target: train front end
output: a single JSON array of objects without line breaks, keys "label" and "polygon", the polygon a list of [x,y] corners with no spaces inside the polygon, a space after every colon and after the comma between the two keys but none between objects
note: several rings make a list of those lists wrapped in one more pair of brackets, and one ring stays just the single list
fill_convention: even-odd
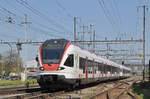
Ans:
[{"label": "train front end", "polygon": [[[46,41],[40,46],[39,51],[38,60],[39,68],[38,77],[38,81],[39,85],[43,88],[50,88],[54,87],[54,89],[57,85],[57,87],[61,87],[60,81],[61,82],[65,77],[60,73],[62,72],[64,68],[62,67],[60,67],[60,65],[64,55],[67,48],[70,44],[69,41],[68,41],[64,39],[51,39]],[[63,85],[63,82],[62,83]]]}]

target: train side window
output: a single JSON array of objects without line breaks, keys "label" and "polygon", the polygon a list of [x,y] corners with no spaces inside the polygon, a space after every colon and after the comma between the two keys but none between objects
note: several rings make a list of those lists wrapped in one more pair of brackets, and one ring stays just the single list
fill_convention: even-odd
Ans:
[{"label": "train side window", "polygon": [[64,64],[65,65],[71,67],[73,67],[74,61],[74,55],[72,54],[70,54],[66,60]]},{"label": "train side window", "polygon": [[79,68],[81,69],[85,69],[86,60],[84,58],[80,57],[79,60]]},{"label": "train side window", "polygon": [[98,71],[100,71],[100,63],[98,63]]},{"label": "train side window", "polygon": [[111,65],[107,65],[107,73],[108,71],[111,72]]},{"label": "train side window", "polygon": [[112,73],[113,75],[116,71],[115,72],[115,68],[116,67],[112,66]]},{"label": "train side window", "polygon": [[107,71],[107,65],[105,64],[103,65],[104,73],[105,75]]}]

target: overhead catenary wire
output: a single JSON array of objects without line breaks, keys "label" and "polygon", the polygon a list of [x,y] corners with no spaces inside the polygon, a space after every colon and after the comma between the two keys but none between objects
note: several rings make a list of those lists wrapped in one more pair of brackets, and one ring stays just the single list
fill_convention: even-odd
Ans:
[{"label": "overhead catenary wire", "polygon": [[122,24],[122,20],[119,10],[118,5],[116,1],[117,0],[113,0],[112,4],[113,4],[116,11],[116,13],[118,17],[120,24],[121,25]]},{"label": "overhead catenary wire", "polygon": [[3,11],[4,10],[10,14],[14,16],[17,16],[15,14],[5,8],[2,7]]},{"label": "overhead catenary wire", "polygon": [[47,29],[54,32],[55,33],[59,34],[62,33],[64,34],[68,32],[65,32],[59,31],[45,25],[44,25],[37,21],[33,21],[34,23],[38,23],[36,24],[43,28]]},{"label": "overhead catenary wire", "polygon": [[16,2],[20,4],[31,11],[32,12],[40,17],[45,20],[50,22],[51,24],[55,25],[55,27],[62,29],[62,30],[70,32],[70,31],[63,26],[54,21],[42,13],[36,9],[34,8],[25,1],[21,0],[16,0]]},{"label": "overhead catenary wire", "polygon": [[[116,14],[117,14],[119,24],[118,28],[119,27],[120,30],[121,26],[123,29],[122,24],[123,24],[121,16],[119,11],[118,4],[116,1],[117,0],[112,0],[112,3],[115,9]],[[118,35],[120,35],[120,32],[121,30],[118,31]]]},{"label": "overhead catenary wire", "polygon": [[[23,26],[21,25],[21,20],[20,20],[20,22],[17,20],[16,19],[18,19],[18,16],[19,16],[20,19],[24,19],[20,16],[15,14],[13,11],[11,11],[4,7],[1,4],[0,7],[1,9],[0,10],[2,10],[4,13],[0,13],[1,14],[7,18],[7,21],[5,20],[5,18],[2,20],[4,22],[10,23],[10,22],[8,22],[8,20],[10,18],[12,19],[13,23],[10,24],[14,24],[19,26]],[[5,14],[8,14],[8,15],[5,15]],[[4,13],[6,13],[4,14]],[[15,20],[14,20],[15,19]]]},{"label": "overhead catenary wire", "polygon": [[66,13],[68,17],[73,18],[73,17],[66,9],[58,0],[56,0],[56,4]]},{"label": "overhead catenary wire", "polygon": [[[0,15],[1,18],[0,19],[1,24],[3,24],[3,27],[7,27],[7,31],[10,27],[9,28],[6,24],[6,26],[2,23],[9,23],[8,20],[9,19],[4,18],[7,17],[8,16],[3,13],[5,12],[6,13],[7,11],[7,15],[9,13],[10,14],[14,16],[15,16],[15,14],[5,8],[0,5],[1,10],[0,8],[1,12]],[[19,37],[15,35],[8,35],[4,32],[6,31],[1,30],[1,34],[0,32],[1,37],[5,38],[18,39]],[[11,23],[9,24],[20,25],[16,23],[15,23]],[[6,17],[3,18],[1,16],[1,15]],[[10,33],[13,34],[15,33]],[[2,11],[3,11],[3,12],[2,13]],[[4,35],[4,33],[5,33],[5,34]]]},{"label": "overhead catenary wire", "polygon": [[[42,13],[32,7],[27,3],[24,0],[23,2],[25,2],[25,4],[29,5],[29,8],[35,13],[41,16],[41,17],[44,16]],[[53,28],[47,27],[47,26],[43,26],[48,28],[56,32],[58,32],[58,33],[63,33]],[[49,20],[49,18],[47,18],[47,16],[45,16],[46,18]],[[66,33],[71,33],[71,32],[66,32]],[[60,26],[56,26],[56,27],[60,27]],[[66,31],[68,31],[66,30]],[[22,1],[22,0],[21,0]],[[41,15],[42,15],[42,16]],[[52,21],[52,20],[51,20]]]},{"label": "overhead catenary wire", "polygon": [[[62,33],[63,34],[67,33],[67,32],[62,32],[62,31],[59,31],[53,28],[49,27],[49,26],[45,25],[37,21],[32,21],[32,23],[36,23],[36,25],[40,26],[40,29],[42,27],[49,30],[49,33],[51,31],[55,32],[52,34],[57,33],[58,34]],[[16,16],[17,19],[18,17],[22,19],[25,19],[19,15],[20,15],[13,13]],[[13,6],[15,8],[15,6],[13,4],[10,4],[10,1],[9,4],[10,6]],[[23,27],[23,25],[22,24],[17,24]],[[9,11],[10,12],[8,9],[5,8],[6,10],[5,11]],[[42,31],[46,31],[41,29]],[[19,10],[20,11],[22,12],[21,10]],[[15,9],[18,10],[18,9]],[[35,27],[35,26],[32,26]],[[33,29],[33,28],[30,28]],[[48,32],[47,35],[48,35]],[[7,2],[8,3],[8,2]],[[20,22],[21,23],[21,22]],[[32,24],[33,25],[33,24]],[[35,24],[34,25],[35,25]]]},{"label": "overhead catenary wire", "polygon": [[[118,32],[120,32],[121,23],[121,19],[119,18],[119,14],[117,13],[116,8],[113,1],[115,0],[112,1],[112,0],[109,1],[110,6],[109,6],[111,9],[112,10],[108,12],[112,12],[109,14],[113,15],[110,17],[113,17],[113,19],[115,22],[115,24],[117,28],[116,32],[120,33]],[[106,7],[107,7],[107,6],[106,5]]]},{"label": "overhead catenary wire", "polygon": [[[58,6],[58,8],[60,8],[59,10],[60,10],[60,13],[59,14],[62,14],[57,16],[61,20],[61,23],[63,21],[67,22],[67,21],[70,22],[71,21],[72,24],[72,20],[75,17],[69,12],[68,9],[62,4],[62,1],[59,0],[55,0],[56,6]],[[62,18],[65,15],[66,19],[65,18]],[[71,28],[73,27],[71,26]],[[63,14],[63,15],[62,15]]]},{"label": "overhead catenary wire", "polygon": [[107,20],[110,24],[112,26],[113,30],[115,30],[114,25],[115,24],[111,17],[111,15],[110,15],[108,10],[105,9],[104,2],[103,0],[97,0],[98,2],[98,3],[102,9],[103,12]]},{"label": "overhead catenary wire", "polygon": [[[44,30],[40,28],[33,26],[31,26],[31,31],[35,31],[35,33],[47,35],[45,38],[49,38],[48,39],[53,37],[56,38],[64,38],[64,36],[65,35],[57,35],[53,33],[50,31]],[[70,38],[69,35],[67,36],[65,36],[66,39]],[[34,39],[36,38],[31,38]]]},{"label": "overhead catenary wire", "polygon": [[5,38],[18,39],[19,39],[19,37],[10,35],[0,33],[1,37]]},{"label": "overhead catenary wire", "polygon": [[110,19],[113,24],[117,24],[116,23],[113,16],[111,15],[110,11],[109,11],[107,6],[105,2],[103,1],[105,0],[98,0],[102,2],[101,3],[103,7],[106,12],[106,13]]},{"label": "overhead catenary wire", "polygon": [[[42,24],[38,22],[35,22],[39,25],[43,25],[41,26],[46,27],[49,29],[53,31],[60,32],[52,28],[48,27],[47,26]],[[24,18],[17,14],[14,14],[17,16],[22,19],[24,19]],[[21,10],[17,9],[15,10],[20,10],[18,11],[23,12]],[[11,6],[13,5],[11,4],[10,4]],[[13,7],[15,7],[14,4]],[[11,2],[6,2],[9,3]],[[4,0],[6,1],[8,0]]]},{"label": "overhead catenary wire", "polygon": [[[50,37],[53,36],[51,37],[63,38],[61,36],[57,36],[52,33],[49,31],[44,30],[40,28],[34,27],[36,26],[31,26],[31,30],[35,31],[37,33],[44,34],[50,36]],[[41,32],[42,33],[40,33],[40,32]]]},{"label": "overhead catenary wire", "polygon": [[[62,35],[59,34],[64,32],[58,32],[60,33],[56,35],[56,32],[54,33],[51,31],[44,29],[38,28],[40,27],[32,26],[33,25],[30,26],[31,30],[35,30],[37,32],[41,32],[41,34],[45,34],[51,36],[59,38],[63,38],[64,37],[63,33]],[[66,37],[69,37],[69,35],[66,35]],[[71,35],[70,34],[70,36],[71,36]]]},{"label": "overhead catenary wire", "polygon": [[[18,9],[18,12],[22,12],[24,15],[25,11],[24,13],[23,9],[19,9],[15,7],[17,6],[15,5],[11,2],[7,1],[9,0],[4,0],[7,4],[11,6],[12,8],[13,9],[17,11]],[[21,20],[25,18],[21,16],[20,15],[13,12],[16,16],[16,17],[21,19]]]}]

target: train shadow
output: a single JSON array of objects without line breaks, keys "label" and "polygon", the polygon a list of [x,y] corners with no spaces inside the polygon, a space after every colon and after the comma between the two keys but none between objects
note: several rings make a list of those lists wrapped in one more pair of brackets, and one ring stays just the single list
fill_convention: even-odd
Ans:
[{"label": "train shadow", "polygon": [[61,91],[68,92],[74,91],[79,92],[80,92],[80,90],[87,88],[93,87],[99,85],[99,84],[103,84],[105,87],[105,83],[109,83],[114,82],[112,83],[117,83],[118,80],[124,79],[126,78],[122,78],[120,79],[111,79],[102,81],[98,81],[93,83],[86,84],[74,87],[74,88],[69,87],[63,88],[58,87],[52,88],[39,88],[27,89],[25,90],[27,94],[28,93],[32,93],[36,92],[45,93],[52,93]]},{"label": "train shadow", "polygon": [[[74,91],[82,90],[83,89],[93,87],[98,85],[103,84],[104,87],[106,83],[112,83],[110,82],[117,83],[118,80],[122,80],[120,79],[108,79],[110,80],[99,81],[92,83],[87,84],[75,87],[74,89],[69,89],[65,90],[65,92]],[[124,79],[126,78],[121,78]]]}]

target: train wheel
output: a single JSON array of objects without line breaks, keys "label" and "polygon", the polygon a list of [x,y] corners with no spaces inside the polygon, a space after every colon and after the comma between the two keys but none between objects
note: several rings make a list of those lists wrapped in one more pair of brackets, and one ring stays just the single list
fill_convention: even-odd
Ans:
[{"label": "train wheel", "polygon": [[71,89],[75,89],[76,88],[76,84],[75,84],[71,86]]}]

